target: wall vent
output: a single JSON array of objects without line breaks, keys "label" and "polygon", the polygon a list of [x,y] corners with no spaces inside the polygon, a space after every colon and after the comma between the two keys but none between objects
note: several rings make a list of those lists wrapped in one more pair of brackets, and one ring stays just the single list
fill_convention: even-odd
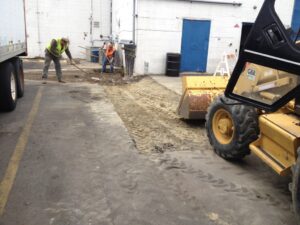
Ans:
[{"label": "wall vent", "polygon": [[100,28],[100,22],[98,21],[94,21],[94,28]]}]

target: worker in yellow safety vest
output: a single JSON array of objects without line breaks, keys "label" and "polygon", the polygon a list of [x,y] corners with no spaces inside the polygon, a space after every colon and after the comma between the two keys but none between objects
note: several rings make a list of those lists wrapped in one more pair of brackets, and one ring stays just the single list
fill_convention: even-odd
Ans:
[{"label": "worker in yellow safety vest", "polygon": [[45,60],[42,78],[44,84],[46,83],[48,76],[48,72],[52,59],[55,65],[56,75],[59,82],[64,83],[66,82],[62,80],[62,73],[60,61],[61,58],[63,53],[65,52],[71,62],[71,64],[75,64],[75,63],[72,58],[72,56],[69,50],[69,43],[70,43],[68,38],[61,38],[57,39],[53,39],[50,44],[49,44],[45,50]]}]

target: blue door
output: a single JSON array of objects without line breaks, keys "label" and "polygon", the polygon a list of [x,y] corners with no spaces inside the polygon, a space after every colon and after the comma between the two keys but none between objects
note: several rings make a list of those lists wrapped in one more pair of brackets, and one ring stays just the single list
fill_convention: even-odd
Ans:
[{"label": "blue door", "polygon": [[294,9],[292,21],[292,28],[295,32],[299,32],[298,31],[300,27],[300,0],[295,0],[294,7]]},{"label": "blue door", "polygon": [[211,21],[190,20],[184,19],[183,22],[182,43],[181,48],[181,72],[206,72],[207,60],[208,50],[210,31]]}]

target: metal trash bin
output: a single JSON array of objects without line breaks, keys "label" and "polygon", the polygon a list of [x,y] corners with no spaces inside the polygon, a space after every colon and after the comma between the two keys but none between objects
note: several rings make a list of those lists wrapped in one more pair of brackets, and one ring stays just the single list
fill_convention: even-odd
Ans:
[{"label": "metal trash bin", "polygon": [[126,71],[125,71],[127,76],[132,76],[134,71],[135,60],[136,56],[136,45],[134,44],[124,44],[125,58],[125,63]]}]

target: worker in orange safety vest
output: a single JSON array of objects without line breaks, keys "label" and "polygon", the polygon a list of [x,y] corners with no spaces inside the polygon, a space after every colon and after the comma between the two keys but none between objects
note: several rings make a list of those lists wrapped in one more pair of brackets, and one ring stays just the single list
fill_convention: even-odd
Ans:
[{"label": "worker in orange safety vest", "polygon": [[105,73],[106,72],[106,68],[107,64],[110,64],[110,72],[113,73],[114,71],[114,63],[115,55],[116,51],[113,44],[111,43],[109,43],[106,50],[104,59],[103,60],[102,69],[102,73]]}]

